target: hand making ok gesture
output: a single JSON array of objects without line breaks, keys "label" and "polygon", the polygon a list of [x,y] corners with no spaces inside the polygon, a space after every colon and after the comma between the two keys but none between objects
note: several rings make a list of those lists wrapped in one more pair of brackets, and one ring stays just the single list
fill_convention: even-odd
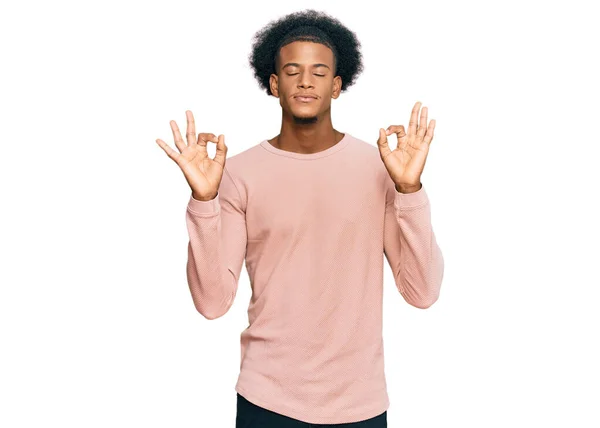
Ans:
[{"label": "hand making ok gesture", "polygon": [[[427,124],[427,107],[422,108],[419,122],[417,122],[418,114],[422,103],[418,100],[412,110],[407,135],[403,125],[391,125],[386,130],[380,128],[377,144],[379,149],[381,158],[390,176],[396,185],[396,189],[406,193],[416,191],[421,188],[420,178],[423,171],[430,144],[432,140],[435,126],[435,118]],[[389,148],[387,138],[392,133],[396,133],[398,138],[398,145],[393,151]]]},{"label": "hand making ok gesture", "polygon": [[[198,200],[207,201],[215,198],[218,193],[226,162],[228,148],[225,143],[225,137],[222,133],[218,136],[212,133],[200,133],[196,135],[195,122],[192,112],[187,109],[186,114],[187,120],[186,145],[177,124],[174,120],[169,121],[173,133],[175,145],[179,151],[179,153],[173,149],[161,139],[155,139],[156,142],[165,152],[181,169],[192,191],[192,197]],[[216,153],[213,159],[208,155],[207,146],[209,142],[216,144]]]}]

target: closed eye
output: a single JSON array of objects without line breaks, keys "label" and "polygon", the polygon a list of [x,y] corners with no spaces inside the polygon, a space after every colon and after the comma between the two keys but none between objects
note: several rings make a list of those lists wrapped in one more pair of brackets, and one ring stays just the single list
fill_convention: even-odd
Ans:
[{"label": "closed eye", "polygon": [[[315,76],[324,77],[325,75],[318,74],[314,74]],[[297,73],[293,74],[288,74],[288,76],[293,76],[298,74],[300,73]]]}]

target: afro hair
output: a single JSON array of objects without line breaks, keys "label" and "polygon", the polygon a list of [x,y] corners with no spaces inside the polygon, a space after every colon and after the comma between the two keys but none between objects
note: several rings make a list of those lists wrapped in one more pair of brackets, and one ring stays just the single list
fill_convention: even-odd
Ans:
[{"label": "afro hair", "polygon": [[323,44],[330,48],[334,55],[335,69],[334,76],[340,76],[342,80],[342,92],[354,83],[357,76],[363,71],[362,56],[360,49],[361,44],[356,37],[355,33],[346,28],[340,21],[323,12],[310,9],[293,13],[270,23],[255,34],[251,53],[248,58],[250,65],[261,88],[265,90],[268,95],[273,95],[270,89],[270,74],[277,74],[277,62],[281,48],[286,45],[295,41],[309,41]]}]

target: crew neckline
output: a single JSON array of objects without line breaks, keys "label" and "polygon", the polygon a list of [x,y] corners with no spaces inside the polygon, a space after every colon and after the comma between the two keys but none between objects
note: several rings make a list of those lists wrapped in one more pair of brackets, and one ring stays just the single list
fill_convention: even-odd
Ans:
[{"label": "crew neckline", "polygon": [[337,152],[345,147],[349,142],[351,138],[349,133],[345,132],[343,138],[338,142],[334,145],[324,150],[318,152],[312,153],[298,153],[280,149],[275,147],[269,143],[268,139],[264,140],[259,144],[267,150],[275,154],[292,158],[306,160],[321,158],[332,154]]}]

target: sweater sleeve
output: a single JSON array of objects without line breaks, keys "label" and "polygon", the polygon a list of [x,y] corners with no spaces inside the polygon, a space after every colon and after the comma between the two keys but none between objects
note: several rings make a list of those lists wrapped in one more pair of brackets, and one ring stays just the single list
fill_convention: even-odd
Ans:
[{"label": "sweater sleeve", "polygon": [[189,236],[187,268],[187,280],[194,304],[199,313],[210,320],[223,316],[232,305],[237,292],[239,278],[246,253],[247,235],[245,211],[240,194],[232,177],[226,167],[217,194],[212,200],[206,201],[195,200],[191,195],[186,212],[186,223]]},{"label": "sweater sleeve", "polygon": [[384,253],[392,270],[397,288],[407,303],[417,308],[426,309],[436,302],[439,296],[444,270],[444,260],[440,249],[437,244],[430,217],[430,202],[422,184],[418,191],[410,193],[401,193],[396,190],[394,182],[388,177],[386,192],[386,208],[384,226]]}]

